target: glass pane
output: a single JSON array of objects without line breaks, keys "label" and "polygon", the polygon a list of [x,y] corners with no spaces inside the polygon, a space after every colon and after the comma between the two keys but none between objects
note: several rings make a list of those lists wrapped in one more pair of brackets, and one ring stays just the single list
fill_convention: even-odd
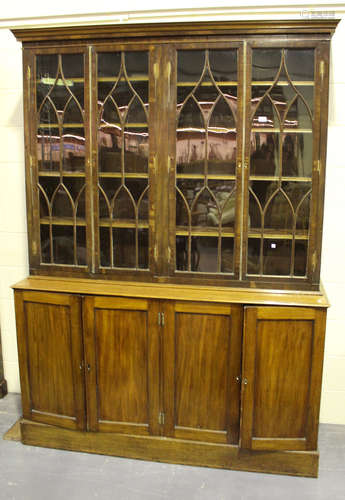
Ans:
[{"label": "glass pane", "polygon": [[141,221],[148,221],[149,215],[149,204],[148,193],[148,189],[143,193],[142,193],[138,203],[138,219]]},{"label": "glass pane", "polygon": [[285,49],[285,60],[287,69],[291,80],[296,81],[314,81],[314,49]]},{"label": "glass pane", "polygon": [[200,109],[194,99],[190,98],[181,110],[179,117],[177,133],[177,173],[185,173],[204,174],[206,138],[206,133],[203,116]]},{"label": "glass pane", "polygon": [[63,170],[67,172],[73,172],[78,171],[80,172],[85,170],[85,157],[86,153],[84,132],[84,128],[79,127],[75,128],[67,127],[63,129],[63,134],[62,138],[63,142]]},{"label": "glass pane", "polygon": [[313,135],[310,133],[291,133],[287,134],[282,134],[282,176],[296,177],[294,176],[311,178],[312,172],[313,144]]},{"label": "glass pane", "polygon": [[149,266],[148,263],[149,247],[148,230],[144,229],[139,229],[138,232],[138,248],[139,268],[142,269],[148,269]]},{"label": "glass pane", "polygon": [[119,125],[113,125],[111,126],[103,127],[99,130],[98,139],[99,146],[98,152],[99,172],[121,172],[122,158],[121,159],[122,139],[122,133]]},{"label": "glass pane", "polygon": [[281,49],[254,49],[252,52],[252,81],[273,81],[277,74],[280,67],[281,61]]},{"label": "glass pane", "polygon": [[279,133],[265,132],[256,132],[251,134],[251,146],[250,169],[250,176],[275,176],[279,175]]},{"label": "glass pane", "polygon": [[148,131],[147,127],[125,127],[125,146],[124,165],[125,173],[148,173]]},{"label": "glass pane", "polygon": [[81,218],[85,218],[85,181],[83,178],[79,178],[65,177],[63,181],[65,187],[73,201],[77,216],[77,217]]},{"label": "glass pane", "polygon": [[135,236],[135,229],[121,228],[113,229],[114,267],[119,267],[134,268],[136,267]]},{"label": "glass pane", "polygon": [[307,241],[296,241],[295,244],[295,252],[294,275],[297,276],[305,276],[306,274],[307,259],[308,243]]},{"label": "glass pane", "polygon": [[234,242],[233,238],[222,238],[221,243],[221,272],[226,273],[231,273],[233,272],[234,246]]},{"label": "glass pane", "polygon": [[58,187],[60,182],[59,178],[39,177],[39,185],[40,207],[40,217],[46,217],[50,215],[51,205],[51,200],[53,195],[55,191]]},{"label": "glass pane", "polygon": [[247,264],[247,273],[250,274],[260,274],[260,254],[261,240],[258,238],[252,238],[254,239],[249,238],[248,241]]},{"label": "glass pane", "polygon": [[87,261],[86,248],[86,231],[85,227],[78,227],[76,228],[77,250],[77,261],[78,265],[86,265]]},{"label": "glass pane", "polygon": [[179,271],[187,271],[188,269],[188,237],[184,236],[176,236],[176,269]]},{"label": "glass pane", "polygon": [[41,225],[40,228],[41,250],[41,261],[44,263],[50,263],[51,261],[51,256],[50,235],[50,230],[49,225]]},{"label": "glass pane", "polygon": [[110,259],[111,251],[111,236],[110,238],[111,230],[108,228],[100,227],[100,265],[103,267],[110,267],[111,265],[111,257]]},{"label": "glass pane", "polygon": [[284,118],[284,128],[305,129],[312,130],[312,120],[311,111],[301,97],[297,97],[290,106]]},{"label": "glass pane", "polygon": [[202,74],[204,68],[205,62],[205,51],[191,50],[186,50],[182,51],[178,51],[177,70],[177,82],[192,83],[196,84],[199,80]]},{"label": "glass pane", "polygon": [[264,219],[264,223],[265,229],[288,230],[292,231],[293,221],[293,211],[290,205],[286,196],[279,189],[273,196],[267,206],[265,215]]},{"label": "glass pane", "polygon": [[255,114],[253,118],[252,126],[257,128],[271,129],[280,130],[280,121],[279,117],[278,110],[275,106],[272,95],[268,94],[268,95],[263,97],[259,102],[259,105],[255,109]]},{"label": "glass pane", "polygon": [[54,263],[59,264],[63,264],[74,265],[74,247],[73,226],[62,226],[52,225],[53,243],[53,259]]},{"label": "glass pane", "polygon": [[217,265],[218,259],[218,237],[203,237],[195,236],[191,238],[191,270],[197,272],[216,273],[218,269]]},{"label": "glass pane", "polygon": [[83,64],[81,64],[81,60],[85,57],[80,54],[62,54],[62,66],[64,77],[67,79],[83,78],[84,74]]},{"label": "glass pane", "polygon": [[209,60],[211,72],[215,81],[218,83],[229,81],[237,81],[237,50],[209,50]]},{"label": "glass pane", "polygon": [[54,171],[58,171],[60,164],[60,139],[59,130],[55,128],[45,127],[39,127],[37,135],[37,158],[38,166],[39,170]]},{"label": "glass pane", "polygon": [[98,78],[107,77],[114,77],[114,81],[118,76],[120,71],[121,63],[121,52],[97,53],[97,60]]},{"label": "glass pane", "polygon": [[266,208],[269,201],[272,196],[277,190],[279,186],[278,182],[262,180],[254,180],[256,181],[251,181],[251,185],[250,185],[252,193],[251,193],[253,200],[259,208],[259,210],[264,211]]},{"label": "glass pane", "polygon": [[135,207],[132,199],[127,189],[123,186],[117,193],[113,200],[113,218],[116,219],[135,220]]},{"label": "glass pane", "polygon": [[303,198],[302,202],[297,206],[296,213],[296,229],[305,231],[309,229],[310,204],[311,194],[310,192],[306,197]]},{"label": "glass pane", "polygon": [[74,212],[74,204],[67,190],[62,183],[55,192],[52,199],[52,213],[53,217],[73,218]]},{"label": "glass pane", "polygon": [[291,240],[281,240],[265,239],[263,246],[263,275],[290,275],[291,253]]},{"label": "glass pane", "polygon": [[114,204],[114,197],[121,187],[121,183],[120,179],[113,179],[103,178],[99,180],[99,214],[100,218],[111,218],[112,216]]}]

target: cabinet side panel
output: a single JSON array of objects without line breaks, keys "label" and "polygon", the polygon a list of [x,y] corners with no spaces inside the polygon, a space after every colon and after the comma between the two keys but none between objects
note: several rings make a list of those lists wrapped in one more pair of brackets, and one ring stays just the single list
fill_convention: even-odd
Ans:
[{"label": "cabinet side panel", "polygon": [[147,328],[147,313],[142,311],[97,309],[95,313],[95,323],[97,358],[97,377],[99,400],[99,418],[104,421],[119,422],[148,423],[147,359],[148,353]]},{"label": "cabinet side panel", "polygon": [[33,303],[28,302],[24,305],[27,333],[29,370],[32,404],[32,409],[40,412],[73,417],[75,413],[73,383],[73,375],[71,349],[71,333],[69,307],[60,305]]},{"label": "cabinet side panel", "polygon": [[254,438],[305,438],[310,377],[313,335],[313,321],[285,320],[260,320],[258,324],[256,349],[255,402],[253,434]]}]

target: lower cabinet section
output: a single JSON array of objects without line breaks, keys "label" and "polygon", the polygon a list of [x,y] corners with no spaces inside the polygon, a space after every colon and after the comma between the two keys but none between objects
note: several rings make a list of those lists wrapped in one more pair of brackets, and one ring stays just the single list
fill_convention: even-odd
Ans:
[{"label": "lower cabinet section", "polygon": [[16,290],[15,297],[23,408],[22,436],[24,443],[153,460],[239,469],[316,476],[318,463],[317,438],[326,309],[309,307],[251,306],[240,304],[151,298],[104,296]]}]

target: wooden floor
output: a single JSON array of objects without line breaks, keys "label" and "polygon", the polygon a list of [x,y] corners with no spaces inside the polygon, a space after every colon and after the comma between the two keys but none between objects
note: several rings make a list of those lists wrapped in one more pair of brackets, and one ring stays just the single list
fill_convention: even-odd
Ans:
[{"label": "wooden floor", "polygon": [[[320,428],[320,460],[319,479],[314,479],[262,474],[165,464],[48,449],[25,446],[16,441],[0,440],[0,500],[95,500],[267,500],[345,500],[345,426],[322,424]],[[1,437],[20,416],[20,396],[10,394],[0,401],[0,431]]]}]

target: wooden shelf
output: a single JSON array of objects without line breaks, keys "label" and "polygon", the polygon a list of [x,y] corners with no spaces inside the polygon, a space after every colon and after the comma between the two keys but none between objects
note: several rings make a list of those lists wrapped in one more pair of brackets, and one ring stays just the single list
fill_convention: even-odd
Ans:
[{"label": "wooden shelf", "polygon": [[121,178],[124,176],[125,179],[148,179],[149,176],[148,173],[127,173],[125,172],[123,176],[121,172],[99,172],[98,175],[99,178]]},{"label": "wooden shelf", "polygon": [[[293,86],[309,86],[314,87],[314,81],[292,81]],[[253,86],[272,86],[274,82],[272,81],[252,81],[251,84]],[[275,83],[275,85],[284,86],[289,86],[291,85],[289,81],[285,81],[279,80]]]},{"label": "wooden shelf", "polygon": [[85,172],[77,171],[76,172],[70,171],[62,171],[60,174],[60,171],[50,171],[40,170],[38,173],[39,177],[50,177],[59,178],[60,176],[65,177],[69,177],[74,178],[72,177],[81,178],[85,178]]},{"label": "wooden shelf", "polygon": [[[248,238],[260,239],[262,235],[264,239],[291,240],[293,239],[293,236],[290,230],[270,230],[266,229],[262,234],[260,230],[250,229],[248,233]],[[295,240],[309,240],[309,235],[308,231],[296,230],[295,236]]]},{"label": "wooden shelf", "polygon": [[75,218],[59,217],[42,217],[44,218],[40,218],[40,224],[43,225],[47,225],[70,226],[86,226],[86,222],[85,219],[78,218],[74,219]]},{"label": "wooden shelf", "polygon": [[[236,180],[236,176],[234,175],[213,174],[211,175],[209,174],[206,176],[208,180]],[[179,179],[194,179],[199,180],[197,179],[203,180],[205,179],[205,175],[199,174],[176,174],[176,178]]]},{"label": "wooden shelf", "polygon": [[280,178],[277,176],[266,176],[250,175],[248,180],[259,181],[273,181],[277,182],[280,180],[283,182],[312,182],[312,179],[309,177],[293,177],[283,176]]},{"label": "wooden shelf", "polygon": [[[147,76],[135,75],[127,79],[131,82],[147,82],[149,81],[149,77]],[[97,80],[99,82],[110,82],[114,83],[119,81],[118,76],[117,74],[116,76],[110,77],[98,77]],[[128,81],[124,79],[122,77],[120,81]]]},{"label": "wooden shelf", "polygon": [[116,128],[121,130],[124,128],[148,128],[148,123],[126,123],[122,125],[123,124],[117,123],[103,123],[99,126],[99,130],[101,130],[105,128]]},{"label": "wooden shelf", "polygon": [[102,227],[122,228],[128,228],[128,229],[132,228],[137,229],[135,228],[144,229],[148,229],[149,225],[148,222],[140,221],[139,219],[138,223],[132,220],[125,220],[104,218],[100,218],[99,221],[99,226]]},{"label": "wooden shelf", "polygon": [[[177,87],[193,87],[197,85],[199,81],[194,81],[190,82],[177,82]],[[222,82],[216,82],[216,85],[220,87],[225,86],[236,86],[237,88],[238,82],[236,81],[224,81]],[[213,82],[201,82],[201,87],[210,87],[214,86]]]},{"label": "wooden shelf", "polygon": [[39,123],[38,127],[41,128],[60,128],[60,127],[65,129],[66,128],[84,128],[84,124],[82,123],[63,123],[59,124],[55,123],[47,124],[43,123]]},{"label": "wooden shelf", "polygon": [[[54,81],[52,84],[48,83],[46,83],[41,80],[45,79],[43,78],[39,79],[36,79],[36,85],[39,84],[47,85],[51,86],[56,85],[61,86],[65,86],[65,85],[64,81],[60,78],[55,83],[55,78],[51,78],[49,79]],[[84,78],[80,77],[75,77],[77,78],[72,77],[70,78],[65,78],[66,83],[67,82],[80,83],[84,83]]]},{"label": "wooden shelf", "polygon": [[284,128],[284,129],[271,128],[259,127],[252,127],[251,132],[254,133],[258,132],[259,133],[266,133],[270,132],[277,133],[308,133],[312,134],[314,130],[310,129],[292,129],[294,128],[288,129]]},{"label": "wooden shelf", "polygon": [[[175,232],[176,236],[189,236],[190,233],[192,237],[193,236],[208,237],[219,237],[219,232],[216,227],[207,227],[193,226],[189,234],[189,228],[184,226],[176,226]],[[222,228],[221,233],[221,237],[234,237],[234,230],[231,228]]]}]

